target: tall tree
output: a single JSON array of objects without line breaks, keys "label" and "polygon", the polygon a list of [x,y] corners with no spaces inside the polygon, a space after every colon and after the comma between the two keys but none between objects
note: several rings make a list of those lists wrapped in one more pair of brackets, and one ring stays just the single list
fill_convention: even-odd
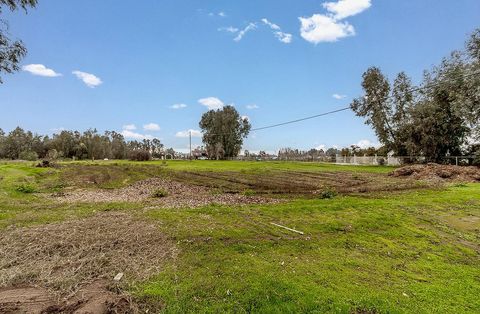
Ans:
[{"label": "tall tree", "polygon": [[366,118],[366,123],[372,126],[379,140],[388,150],[392,150],[398,155],[423,155],[430,161],[442,162],[446,154],[461,154],[465,146],[474,144],[480,140],[480,28],[471,35],[467,42],[465,51],[454,51],[449,57],[442,60],[441,64],[425,72],[423,81],[419,88],[414,88],[410,80],[403,72],[398,75],[392,86],[378,68],[370,68],[364,73],[362,84],[364,95],[354,100],[350,106],[357,115]]},{"label": "tall tree", "polygon": [[237,156],[241,149],[243,143],[243,139],[247,137],[251,128],[251,125],[247,118],[242,118],[233,106],[226,106],[221,109],[215,110],[211,110],[203,114],[199,125],[203,132],[203,141],[206,146],[207,151],[210,158],[220,159]]},{"label": "tall tree", "polygon": [[[19,70],[19,63],[26,54],[27,50],[21,40],[13,40],[10,38],[8,22],[0,17],[0,84],[3,83],[1,75],[4,73],[7,74],[12,73]],[[37,4],[37,0],[0,0],[0,14],[2,13],[4,6],[13,12],[21,8],[26,12],[28,8],[34,8]]]}]

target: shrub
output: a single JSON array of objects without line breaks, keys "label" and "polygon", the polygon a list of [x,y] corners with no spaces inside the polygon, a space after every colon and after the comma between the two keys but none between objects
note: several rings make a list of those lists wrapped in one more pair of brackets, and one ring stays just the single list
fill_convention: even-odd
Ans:
[{"label": "shrub", "polygon": [[20,160],[35,161],[38,159],[38,154],[36,152],[32,151],[24,151],[19,154],[19,158]]},{"label": "shrub", "polygon": [[27,194],[34,193],[36,190],[34,186],[30,184],[21,184],[15,189],[19,192],[25,193]]},{"label": "shrub", "polygon": [[320,193],[319,197],[322,199],[329,199],[334,198],[337,194],[337,193],[334,189],[328,188]]},{"label": "shrub", "polygon": [[152,193],[152,197],[157,198],[162,198],[167,196],[168,194],[168,192],[162,189],[158,189],[156,190]]},{"label": "shrub", "polygon": [[134,150],[129,153],[129,159],[135,161],[147,161],[151,160],[151,153],[145,150]]}]

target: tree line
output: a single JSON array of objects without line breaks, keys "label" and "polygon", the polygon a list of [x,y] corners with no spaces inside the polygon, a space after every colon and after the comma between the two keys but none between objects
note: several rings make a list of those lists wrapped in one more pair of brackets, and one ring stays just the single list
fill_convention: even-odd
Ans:
[{"label": "tree line", "polygon": [[472,34],[461,51],[454,51],[438,65],[424,72],[423,80],[418,86],[414,85],[409,77],[403,72],[399,73],[391,83],[378,67],[371,67],[363,74],[362,87],[365,94],[351,102],[351,109],[359,116],[365,118],[365,123],[371,125],[379,140],[387,150],[392,151],[398,156],[424,156],[428,162],[444,162],[448,156],[473,155],[480,151],[480,29],[476,29]]},{"label": "tree line", "polygon": [[95,129],[90,129],[83,132],[64,130],[50,137],[47,135],[41,135],[27,131],[18,127],[7,134],[0,128],[0,159],[11,159],[34,160],[39,158],[54,159],[58,158],[83,159],[119,159],[148,160],[154,157],[160,157],[165,155],[166,153],[175,154],[173,149],[164,150],[164,146],[159,139],[145,139],[141,141],[127,141],[122,134],[114,131],[105,131],[102,135]]}]

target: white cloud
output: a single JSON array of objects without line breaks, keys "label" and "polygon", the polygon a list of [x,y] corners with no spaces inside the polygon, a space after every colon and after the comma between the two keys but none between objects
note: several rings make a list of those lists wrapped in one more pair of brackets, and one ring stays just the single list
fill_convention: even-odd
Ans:
[{"label": "white cloud", "polygon": [[334,42],[342,38],[356,35],[355,34],[355,30],[353,26],[346,21],[342,22],[343,19],[360,13],[367,9],[371,6],[371,0],[340,0],[336,2],[327,2],[323,3],[323,7],[329,12],[326,14],[314,14],[310,17],[298,17],[301,23],[301,27],[300,31],[303,38],[308,41],[317,44],[321,42]]},{"label": "white cloud", "polygon": [[244,37],[246,33],[253,30],[257,28],[256,24],[254,23],[249,23],[244,29],[239,31],[237,35],[234,39],[234,41],[239,41]]},{"label": "white cloud", "polygon": [[325,9],[333,14],[333,17],[338,20],[351,16],[358,14],[369,8],[371,5],[371,0],[340,0],[337,2],[326,2],[322,4]]},{"label": "white cloud", "polygon": [[252,105],[246,105],[246,108],[250,110],[257,109],[259,108],[259,106],[255,104],[250,104]]},{"label": "white cloud", "polygon": [[130,139],[140,140],[147,139],[153,139],[154,137],[152,135],[144,134],[137,133],[130,130],[123,130],[121,133],[125,138]]},{"label": "white cloud", "polygon": [[224,104],[221,100],[215,97],[206,97],[208,98],[203,98],[198,100],[199,103],[205,106],[210,110],[214,110],[223,108]]},{"label": "white cloud", "polygon": [[150,131],[158,131],[160,130],[160,126],[158,124],[154,123],[150,123],[143,126],[144,131],[145,130]]},{"label": "white cloud", "polygon": [[292,38],[293,38],[292,34],[282,32],[280,26],[269,21],[268,19],[264,18],[261,21],[272,29],[275,36],[278,40],[282,42],[287,44],[292,42]]},{"label": "white cloud", "polygon": [[123,129],[126,130],[131,130],[129,131],[136,130],[136,126],[133,124],[126,124],[128,125],[123,125]]},{"label": "white cloud", "polygon": [[93,88],[94,88],[102,84],[103,83],[101,79],[93,74],[88,73],[76,70],[71,73],[84,82],[88,87]]},{"label": "white cloud", "polygon": [[300,31],[303,38],[309,42],[317,44],[321,42],[334,42],[341,38],[355,35],[355,28],[347,22],[340,22],[330,16],[319,14],[315,14],[310,17],[300,17],[301,27]]},{"label": "white cloud", "polygon": [[202,133],[198,130],[188,129],[190,130],[180,131],[175,134],[176,137],[181,138],[187,138],[190,136],[190,132],[192,137],[201,137],[202,135]]},{"label": "white cloud", "polygon": [[336,94],[336,93],[332,95],[332,97],[339,100],[343,99],[347,97],[346,95],[338,94]]},{"label": "white cloud", "polygon": [[267,19],[265,18],[264,17],[261,21],[265,24],[269,26],[271,29],[275,30],[279,30],[281,29],[278,25],[271,22]]},{"label": "white cloud", "polygon": [[170,108],[175,109],[182,109],[187,107],[187,105],[182,103],[180,104],[175,104],[171,106],[170,107]]},{"label": "white cloud", "polygon": [[280,31],[274,33],[277,39],[282,42],[288,44],[292,42],[292,38],[293,38],[292,34],[285,33]]},{"label": "white cloud", "polygon": [[240,30],[239,29],[231,26],[227,27],[224,27],[218,28],[218,31],[223,31],[231,33],[236,33]]},{"label": "white cloud", "polygon": [[22,67],[22,70],[30,73],[34,75],[48,77],[55,77],[62,76],[62,74],[58,73],[57,73],[52,69],[47,68],[45,65],[41,64],[30,64]]},{"label": "white cloud", "polygon": [[358,143],[352,145],[355,145],[363,149],[373,147],[377,148],[381,146],[379,143],[374,143],[369,140],[365,139],[363,139],[358,142]]},{"label": "white cloud", "polygon": [[220,12],[219,11],[218,16],[222,17],[226,17],[227,16],[225,12]]},{"label": "white cloud", "polygon": [[319,145],[316,147],[314,148],[317,150],[321,150],[325,151],[326,149],[326,145],[322,144],[320,145]]}]

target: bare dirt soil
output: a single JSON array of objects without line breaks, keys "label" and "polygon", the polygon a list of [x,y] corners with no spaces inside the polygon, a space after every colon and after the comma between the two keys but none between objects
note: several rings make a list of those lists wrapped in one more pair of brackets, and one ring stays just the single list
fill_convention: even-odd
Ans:
[{"label": "bare dirt soil", "polygon": [[422,179],[442,181],[480,182],[480,167],[470,166],[465,166],[443,165],[432,163],[424,165],[415,165],[405,166],[394,170],[390,175],[394,177],[410,177],[416,179]]},{"label": "bare dirt soil", "polygon": [[[150,201],[159,206],[175,208],[180,207],[193,207],[204,206],[213,203],[225,205],[234,204],[250,204],[273,203],[279,201],[271,198],[248,196],[240,194],[224,193],[212,191],[212,189],[206,187],[178,182],[167,179],[159,178],[152,178],[140,181],[123,188],[115,189],[80,189],[54,194],[53,197],[59,201],[68,202],[135,202]],[[154,195],[158,190],[166,193],[161,197]]]},{"label": "bare dirt soil", "polygon": [[384,174],[370,173],[355,173],[344,171],[331,172],[323,171],[319,172],[297,171],[275,171],[258,173],[226,172],[205,172],[184,171],[173,173],[175,180],[186,183],[215,189],[219,189],[229,193],[240,193],[245,190],[254,190],[258,195],[265,194],[291,194],[316,195],[325,190],[333,189],[338,192],[344,194],[415,189],[422,187],[417,180],[411,180],[407,178],[399,178],[389,177]]},{"label": "bare dirt soil", "polygon": [[51,314],[55,313],[78,314],[130,313],[134,313],[138,311],[135,305],[131,302],[129,298],[110,291],[105,281],[99,280],[82,288],[73,297],[60,301],[50,292],[46,289],[38,287],[19,287],[0,290],[0,313]]},{"label": "bare dirt soil", "polygon": [[[26,228],[8,228],[0,233],[0,313],[117,313],[127,312],[133,309],[128,297],[112,292],[112,287],[120,288],[123,283],[133,279],[141,280],[159,272],[165,261],[175,257],[177,253],[176,248],[159,229],[158,225],[136,219],[127,214],[106,212],[88,218],[77,220]],[[120,272],[125,273],[120,283],[113,280],[114,276]]]}]

